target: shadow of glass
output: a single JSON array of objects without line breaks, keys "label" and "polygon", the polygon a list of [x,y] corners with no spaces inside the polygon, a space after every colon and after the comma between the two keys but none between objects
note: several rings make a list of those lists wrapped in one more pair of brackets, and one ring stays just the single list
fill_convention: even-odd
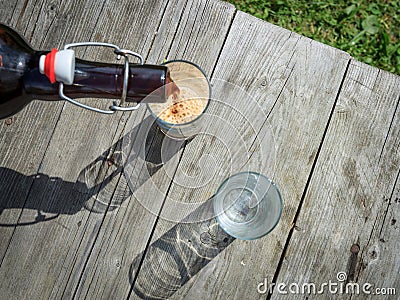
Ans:
[{"label": "shadow of glass", "polygon": [[[134,182],[136,189],[153,175],[184,146],[183,142],[172,141],[172,146],[167,156],[161,154],[161,147],[167,138],[158,128],[153,118],[149,116],[127,133],[80,172],[76,182],[70,182],[57,177],[51,177],[45,174],[25,175],[9,168],[0,167],[0,191],[0,217],[5,209],[17,208],[37,210],[37,216],[32,221],[17,224],[0,222],[0,226],[16,226],[29,225],[53,219],[62,214],[75,214],[84,208],[96,213],[102,213],[116,209],[133,194],[126,176],[125,167],[134,165],[139,172],[130,174],[129,182]],[[46,216],[42,213],[52,214]]]},{"label": "shadow of glass", "polygon": [[[154,118],[148,115],[142,122],[127,133],[107,151],[100,156],[80,172],[77,182],[77,187],[83,187],[84,191],[90,189],[94,186],[101,184],[99,192],[88,199],[84,206],[87,209],[99,213],[116,209],[153,175],[181,149],[183,148],[186,142],[173,140],[164,135],[155,122]],[[168,151],[162,151],[163,147],[168,149]]]},{"label": "shadow of glass", "polygon": [[[150,245],[147,250],[139,254],[132,263],[130,268],[129,277],[131,285],[131,289],[136,295],[142,299],[165,299],[169,298],[235,240],[235,239],[224,232],[217,222],[213,215],[212,199],[209,199],[189,215],[180,223],[177,224]],[[206,221],[195,223],[189,223],[185,221],[196,219],[206,220]]]}]

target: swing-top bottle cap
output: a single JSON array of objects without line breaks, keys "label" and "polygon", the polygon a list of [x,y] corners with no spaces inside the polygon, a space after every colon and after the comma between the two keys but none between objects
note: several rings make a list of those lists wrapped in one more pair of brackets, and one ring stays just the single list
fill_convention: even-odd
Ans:
[{"label": "swing-top bottle cap", "polygon": [[61,82],[68,85],[72,84],[74,80],[75,62],[75,51],[68,49],[59,51],[54,48],[46,55],[41,55],[39,62],[39,69],[40,73],[46,75],[49,79],[51,83],[55,83],[56,81]]},{"label": "swing-top bottle cap", "polygon": [[[142,56],[135,52],[121,48],[113,44],[101,42],[79,42],[65,45],[63,50],[59,51],[53,48],[49,54],[40,56],[39,67],[40,73],[46,75],[49,79],[51,83],[59,82],[59,94],[61,98],[80,107],[93,111],[106,114],[112,114],[118,111],[130,111],[137,110],[141,104],[129,107],[121,107],[127,97],[127,93],[130,75],[130,69],[128,55],[136,57],[140,60],[140,64],[144,64],[144,60]],[[120,105],[114,100],[112,107],[111,105],[108,110],[104,110],[89,106],[70,98],[64,94],[64,84],[69,85],[73,84],[75,71],[75,52],[69,48],[80,46],[99,46],[113,48],[116,55],[117,55],[117,59],[124,58],[124,70],[122,92]]]}]

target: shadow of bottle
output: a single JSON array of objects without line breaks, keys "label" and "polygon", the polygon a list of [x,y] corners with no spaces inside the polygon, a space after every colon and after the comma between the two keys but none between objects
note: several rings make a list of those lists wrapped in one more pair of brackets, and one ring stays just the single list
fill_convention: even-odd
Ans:
[{"label": "shadow of bottle", "polygon": [[[76,188],[82,188],[81,193],[89,190],[94,186],[101,185],[98,193],[88,198],[84,205],[85,208],[93,212],[100,213],[107,211],[111,211],[121,206],[124,201],[131,196],[135,189],[139,188],[143,184],[152,176],[181,149],[187,142],[173,140],[164,135],[155,122],[153,118],[149,116],[138,125],[127,133],[111,147],[82,170],[78,177]],[[168,149],[165,153],[161,153],[163,148],[167,144]]]},{"label": "shadow of bottle", "polygon": [[[74,214],[84,208],[97,213],[101,213],[114,210],[132,195],[132,190],[128,184],[125,167],[134,165],[136,173],[129,174],[129,180],[138,187],[152,176],[172,157],[183,147],[184,142],[171,141],[159,130],[153,118],[148,117],[128,132],[81,171],[76,182],[66,181],[58,177],[53,177],[41,173],[26,175],[6,167],[0,167],[0,174],[1,178],[0,185],[0,217],[5,209],[17,208],[37,210],[37,216],[32,220],[24,223],[6,222],[0,222],[0,227],[7,227],[29,225],[53,219],[62,214]],[[166,142],[171,144],[167,155],[161,155],[161,146]],[[57,214],[55,215],[44,215],[43,213]]]},{"label": "shadow of bottle", "polygon": [[[236,239],[224,232],[213,215],[212,199],[209,199],[189,215],[181,222],[177,224],[155,241],[143,252],[138,255],[131,264],[129,275],[131,285],[131,289],[136,295],[142,299],[166,299],[170,297]],[[189,223],[193,220],[206,220],[201,222]]]},{"label": "shadow of bottle", "polygon": [[[4,167],[0,167],[0,175],[2,179],[0,183],[0,211],[0,217],[5,210],[15,208],[36,210],[37,214],[35,218],[29,221],[19,222],[8,222],[7,216],[0,223],[0,227],[8,227],[28,225],[51,220],[62,214],[70,215],[79,212],[88,198],[97,193],[99,186],[94,186],[89,189],[85,186],[79,183],[66,181],[58,177],[51,177],[45,174],[39,173],[31,175],[25,175],[17,171]],[[76,190],[84,190],[84,194],[81,193]]]}]

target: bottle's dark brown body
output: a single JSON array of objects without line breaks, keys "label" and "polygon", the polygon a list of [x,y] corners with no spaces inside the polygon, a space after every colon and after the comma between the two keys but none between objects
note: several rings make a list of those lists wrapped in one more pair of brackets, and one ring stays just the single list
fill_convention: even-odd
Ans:
[{"label": "bottle's dark brown body", "polygon": [[[6,118],[18,112],[31,101],[35,99],[42,100],[60,100],[58,93],[59,83],[51,84],[48,78],[39,72],[39,62],[40,56],[48,53],[48,51],[35,51],[30,46],[19,34],[7,26],[0,24],[0,119]],[[74,85],[64,85],[64,93],[72,98],[92,97],[97,98],[120,98],[122,93],[124,68],[122,64],[111,64],[92,62],[76,59]],[[168,70],[165,66],[151,65],[130,65],[130,74],[127,93],[127,101],[139,102],[148,96],[154,102],[165,102],[166,94],[165,86],[168,76]]]}]

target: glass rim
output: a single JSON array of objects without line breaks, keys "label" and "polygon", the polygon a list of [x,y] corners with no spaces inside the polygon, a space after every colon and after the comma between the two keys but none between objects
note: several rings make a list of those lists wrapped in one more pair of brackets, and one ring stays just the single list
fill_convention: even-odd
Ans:
[{"label": "glass rim", "polygon": [[[278,224],[282,216],[283,210],[283,203],[281,194],[279,189],[272,179],[260,173],[255,172],[251,171],[241,171],[243,172],[236,173],[226,178],[220,185],[213,197],[213,203],[214,213],[220,227],[226,232],[233,237],[238,239],[245,240],[253,240],[258,239],[270,233]],[[225,184],[233,177],[238,176],[243,174],[251,174],[262,177],[266,179],[270,182],[270,186],[274,188],[277,193],[279,201],[279,213],[277,218],[274,224],[269,230],[262,233],[256,236],[247,238],[248,237],[241,237],[237,235],[231,233],[231,231],[224,226],[222,222],[220,222],[220,216],[223,212],[217,214],[215,202],[216,196],[220,194]]]},{"label": "glass rim", "polygon": [[[150,107],[150,103],[146,103],[147,108],[151,115],[158,121],[163,125],[164,125],[169,128],[184,126],[191,124],[200,118],[207,110],[211,101],[212,95],[211,83],[204,71],[203,69],[193,62],[179,59],[175,60],[170,60],[163,63],[160,65],[165,65],[169,63],[177,62],[181,62],[186,63],[192,65],[198,69],[204,76],[208,84],[209,94],[207,101],[206,107],[203,110],[196,118],[188,122],[184,123],[172,123],[165,121],[157,116],[152,110]],[[203,78],[201,77],[193,77],[196,78]]]}]

